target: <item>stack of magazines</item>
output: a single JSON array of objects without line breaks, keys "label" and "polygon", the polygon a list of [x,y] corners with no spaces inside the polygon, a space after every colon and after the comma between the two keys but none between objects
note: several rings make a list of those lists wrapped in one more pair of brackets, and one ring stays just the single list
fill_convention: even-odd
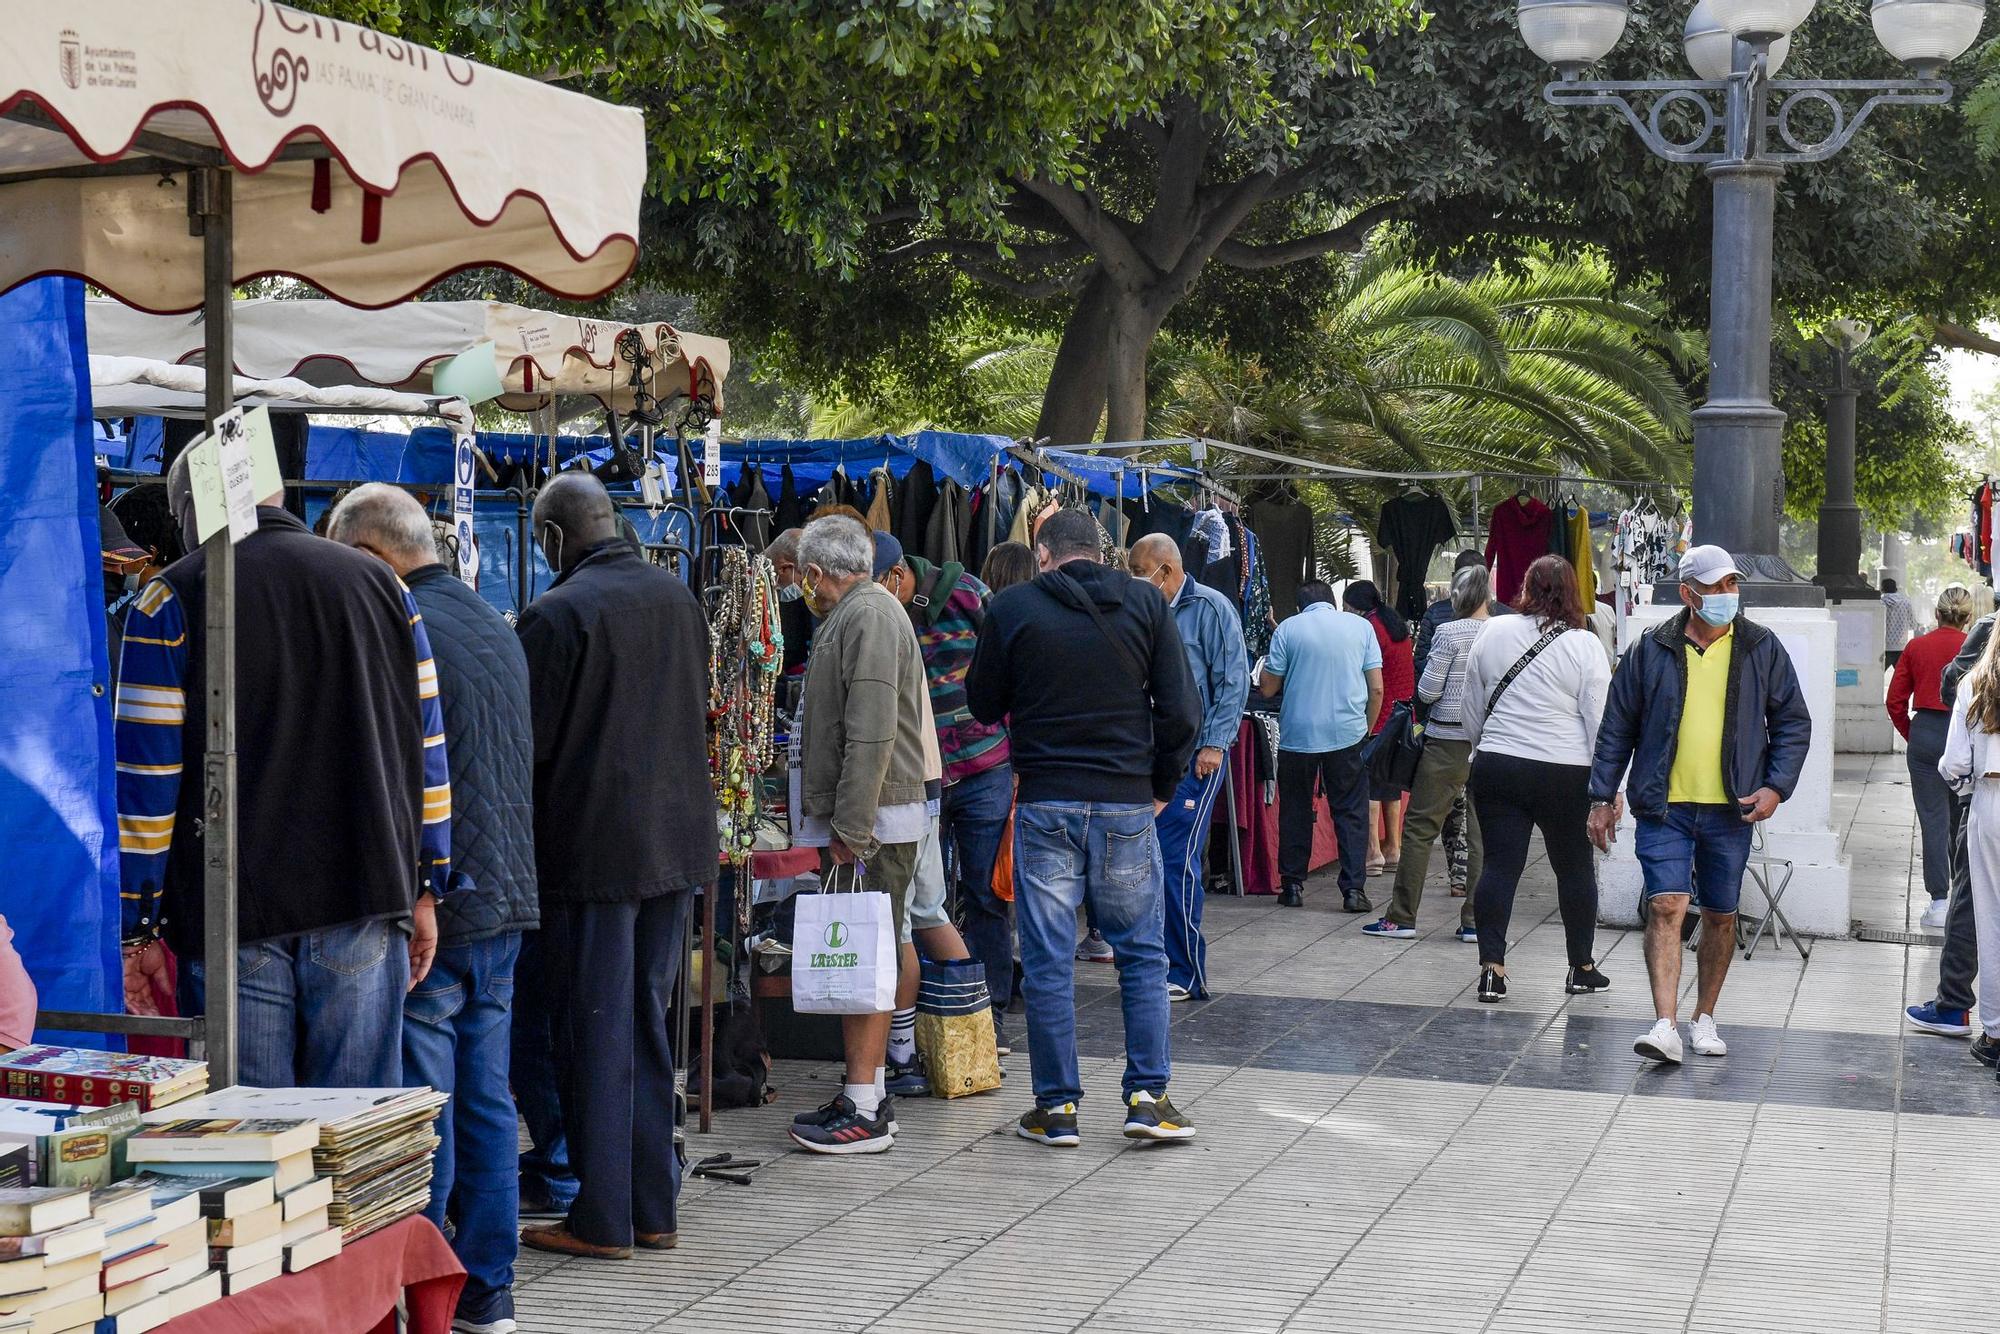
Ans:
[{"label": "stack of magazines", "polygon": [[429,1202],[434,1151],[440,1142],[433,1124],[449,1096],[430,1089],[261,1089],[236,1087],[172,1107],[165,1115],[148,1115],[147,1121],[186,1118],[291,1118],[318,1122],[318,1141],[312,1152],[314,1174],[333,1178],[329,1220],[348,1242],[424,1209]]}]

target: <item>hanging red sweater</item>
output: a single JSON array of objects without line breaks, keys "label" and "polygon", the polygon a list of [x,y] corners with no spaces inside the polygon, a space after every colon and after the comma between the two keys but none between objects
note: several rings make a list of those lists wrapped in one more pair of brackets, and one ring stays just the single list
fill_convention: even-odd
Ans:
[{"label": "hanging red sweater", "polygon": [[1486,555],[1496,599],[1510,605],[1518,598],[1528,567],[1535,560],[1550,553],[1553,511],[1533,496],[1523,500],[1518,495],[1500,503],[1491,514]]}]

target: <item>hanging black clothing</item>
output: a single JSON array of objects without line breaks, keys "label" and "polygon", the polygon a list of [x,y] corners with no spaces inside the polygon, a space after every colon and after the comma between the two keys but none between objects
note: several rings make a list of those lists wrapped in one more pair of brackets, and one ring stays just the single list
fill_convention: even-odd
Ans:
[{"label": "hanging black clothing", "polygon": [[781,487],[772,518],[772,527],[775,534],[803,526],[808,511],[798,493],[792,467],[788,464],[783,466],[781,473]]},{"label": "hanging black clothing", "polygon": [[1281,619],[1296,613],[1298,587],[1317,578],[1312,511],[1294,494],[1252,503],[1248,513],[1249,528],[1257,535],[1267,572],[1273,611]]},{"label": "hanging black clothing", "polygon": [[930,519],[937,501],[938,490],[934,471],[927,461],[918,461],[896,489],[893,500],[893,532],[906,552],[922,552],[926,544]]},{"label": "hanging black clothing", "polygon": [[970,502],[964,488],[954,480],[946,480],[939,489],[937,500],[927,524],[926,538],[922,551],[923,556],[935,565],[963,562],[970,525]]},{"label": "hanging black clothing", "polygon": [[1398,588],[1395,607],[1406,620],[1420,620],[1428,606],[1424,579],[1430,563],[1438,548],[1458,534],[1451,509],[1442,498],[1430,492],[1405,492],[1384,503],[1378,516],[1377,535],[1379,544],[1393,552],[1398,562]]}]

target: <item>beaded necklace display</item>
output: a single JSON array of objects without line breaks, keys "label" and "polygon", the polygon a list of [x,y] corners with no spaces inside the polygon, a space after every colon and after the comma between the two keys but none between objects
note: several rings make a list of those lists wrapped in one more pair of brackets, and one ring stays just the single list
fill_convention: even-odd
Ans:
[{"label": "beaded necklace display", "polygon": [[[709,587],[714,603],[710,629],[709,761],[719,809],[724,855],[738,871],[739,885],[747,885],[747,871],[755,846],[759,809],[759,780],[775,756],[774,695],[784,656],[773,563],[738,546],[720,548],[721,568]],[[738,893],[738,904],[747,908],[748,893]]]}]

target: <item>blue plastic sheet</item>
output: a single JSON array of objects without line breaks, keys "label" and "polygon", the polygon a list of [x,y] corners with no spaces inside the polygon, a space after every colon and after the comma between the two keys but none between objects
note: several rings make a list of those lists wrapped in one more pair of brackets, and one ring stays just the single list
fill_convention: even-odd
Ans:
[{"label": "blue plastic sheet", "polygon": [[118,869],[109,664],[102,584],[82,285],[72,279],[42,279],[0,296],[0,355],[12,369],[9,392],[0,398],[0,665],[0,844],[8,856],[0,903],[45,1008],[118,1013],[123,1008],[118,955]]}]

